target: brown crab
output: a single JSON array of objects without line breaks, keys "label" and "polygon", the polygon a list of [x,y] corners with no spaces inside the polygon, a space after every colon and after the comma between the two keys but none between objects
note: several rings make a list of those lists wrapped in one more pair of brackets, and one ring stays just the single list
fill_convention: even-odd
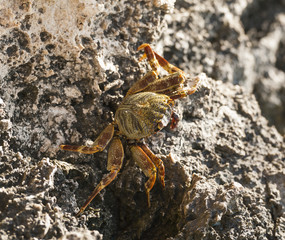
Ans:
[{"label": "brown crab", "polygon": [[[148,178],[145,184],[148,206],[150,206],[150,200],[149,193],[153,187],[156,180],[157,168],[158,170],[158,177],[163,187],[165,187],[164,179],[165,175],[165,170],[163,162],[143,143],[142,139],[154,134],[159,131],[170,122],[170,127],[174,128],[179,120],[172,108],[175,100],[186,96],[195,92],[204,74],[188,79],[191,86],[186,87],[184,86],[186,75],[183,71],[169,63],[162,57],[152,50],[149,44],[142,44],[137,50],[144,50],[144,54],[140,59],[148,58],[147,59],[153,71],[150,71],[130,88],[116,112],[114,121],[105,128],[90,147],[84,146],[61,145],[60,149],[88,154],[92,154],[104,150],[111,140],[108,152],[108,157],[107,170],[110,170],[109,174],[105,175],[76,215],[81,214],[94,198],[97,194],[114,180],[121,168],[124,156],[124,151],[122,143],[120,139],[124,137],[127,141],[134,160]],[[159,71],[159,65],[170,74],[161,78],[158,77]]]}]

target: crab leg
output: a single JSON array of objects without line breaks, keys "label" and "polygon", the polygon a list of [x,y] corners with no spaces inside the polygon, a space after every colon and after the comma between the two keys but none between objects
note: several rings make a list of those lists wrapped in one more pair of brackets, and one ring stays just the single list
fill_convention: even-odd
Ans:
[{"label": "crab leg", "polygon": [[147,195],[148,207],[150,207],[150,197],[149,193],[153,187],[156,179],[156,168],[154,164],[148,156],[142,149],[141,147],[135,145],[130,148],[133,158],[136,162],[137,164],[142,170],[147,177],[149,177],[148,181],[145,183],[146,193]]},{"label": "crab leg", "polygon": [[175,92],[174,92],[170,95],[169,95],[172,100],[173,100],[185,97],[188,95],[190,95],[196,92],[201,82],[205,81],[206,77],[207,76],[203,73],[201,73],[193,78],[189,79],[188,80],[189,85],[190,86],[179,89]]},{"label": "crab leg", "polygon": [[150,71],[132,86],[128,91],[126,95],[126,96],[137,93],[142,91],[149,86],[149,84],[153,83],[158,77],[157,73],[154,71]]},{"label": "crab leg", "polygon": [[144,49],[145,53],[144,54],[139,60],[140,61],[144,59],[145,58],[147,58],[150,65],[153,70],[154,71],[158,73],[159,64],[156,58],[154,53],[149,44],[143,43],[145,44],[140,45],[137,50],[139,51],[140,50]]},{"label": "crab leg", "polygon": [[182,70],[171,64],[165,59],[159,55],[155,52],[154,51],[155,56],[158,61],[160,66],[164,68],[167,72],[171,74],[176,72],[180,72],[184,74],[184,72]]},{"label": "crab leg", "polygon": [[107,186],[116,178],[117,174],[121,168],[123,161],[124,156],[124,152],[122,144],[120,139],[118,138],[114,138],[111,143],[108,152],[108,159],[107,168],[110,172],[109,174],[105,175],[101,181],[93,191],[92,193],[85,202],[83,206],[80,209],[76,216],[80,215],[90,203],[96,196],[99,192]]},{"label": "crab leg", "polygon": [[155,81],[147,86],[147,87],[142,90],[145,91],[149,91],[157,93],[167,95],[173,100],[185,97],[194,93],[198,88],[200,84],[200,82],[204,80],[206,76],[205,74],[201,74],[195,77],[187,79],[188,86],[186,87],[184,86],[185,78],[184,74],[181,74],[181,72],[176,72]]},{"label": "crab leg", "polygon": [[153,62],[157,63],[167,71],[167,72],[171,74],[176,72],[180,72],[184,74],[184,72],[180,69],[171,64],[165,59],[151,49],[150,45],[146,43],[144,43],[138,47],[138,50],[140,50],[144,49],[145,52],[143,56],[139,59],[140,61],[144,59],[145,58],[147,58],[149,63],[153,69],[154,71],[154,69],[152,66]]},{"label": "crab leg", "polygon": [[149,84],[143,91],[148,91],[163,94],[170,96],[172,91],[173,93],[176,89],[183,88],[184,85],[183,84],[185,80],[184,75],[180,74],[182,73],[177,72],[159,79]]},{"label": "crab leg", "polygon": [[78,152],[86,154],[92,154],[98,152],[103,151],[113,137],[114,133],[114,126],[113,124],[109,124],[101,133],[94,142],[91,147],[83,146],[85,145],[80,146],[68,145],[60,145],[60,148],[63,150]]},{"label": "crab leg", "polygon": [[161,183],[164,188],[165,186],[165,181],[164,183],[165,173],[165,168],[162,160],[155,155],[148,147],[147,145],[143,144],[139,146],[141,147],[141,148],[147,155],[155,165],[158,170],[158,176]]}]

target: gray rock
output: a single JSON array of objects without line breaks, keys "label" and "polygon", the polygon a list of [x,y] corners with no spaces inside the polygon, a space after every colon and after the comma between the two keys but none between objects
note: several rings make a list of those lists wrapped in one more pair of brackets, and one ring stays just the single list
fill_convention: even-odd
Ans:
[{"label": "gray rock", "polygon": [[284,2],[280,1],[244,1],[240,0],[234,1],[196,1],[178,0],[176,2],[174,12],[166,17],[168,28],[165,29],[159,42],[164,55],[172,62],[184,69],[195,73],[204,72],[210,77],[225,82],[230,82],[244,86],[248,92],[253,92],[257,98],[263,114],[270,122],[271,126],[273,123],[281,133],[285,134],[285,112],[284,108],[285,104],[284,95],[285,84],[284,61],[284,45],[285,19]]},{"label": "gray rock", "polygon": [[[6,1],[0,15],[0,121],[2,125],[0,133],[0,215],[1,221],[0,234],[3,239],[223,239],[285,239],[284,211],[285,201],[284,140],[274,126],[270,128],[251,92],[258,88],[268,90],[268,78],[278,81],[273,86],[277,93],[282,85],[282,56],[278,54],[277,63],[272,60],[273,46],[251,45],[266,38],[275,39],[282,53],[282,44],[272,34],[282,30],[282,11],[278,16],[279,28],[268,27],[267,31],[259,30],[259,34],[253,42],[255,25],[243,28],[255,6],[242,1],[227,4],[222,1],[178,1],[173,10],[173,1],[86,1],[82,3],[75,1],[53,3],[44,1],[29,2]],[[151,208],[147,207],[144,185],[146,178],[132,160],[127,147],[123,167],[116,180],[100,193],[81,216],[76,219],[74,215],[106,172],[106,151],[92,155],[86,155],[59,151],[59,145],[64,143],[83,144],[95,138],[112,119],[118,105],[131,85],[149,70],[147,62],[138,63],[139,54],[134,50],[143,42],[151,43],[155,49],[186,72],[193,74],[204,72],[214,79],[208,78],[196,93],[177,102],[176,109],[181,119],[176,129],[172,130],[168,127],[146,140],[151,149],[164,161],[166,169],[166,186],[164,190],[157,182],[151,192]],[[262,84],[257,84],[263,70],[269,72]],[[224,82],[228,82],[239,83],[246,88]],[[261,60],[262,52],[268,53]],[[270,92],[269,96],[278,96]]]}]

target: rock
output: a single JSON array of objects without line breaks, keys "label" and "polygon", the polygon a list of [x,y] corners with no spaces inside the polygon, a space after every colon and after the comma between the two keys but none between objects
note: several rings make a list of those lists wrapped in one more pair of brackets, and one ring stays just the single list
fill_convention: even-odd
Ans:
[{"label": "rock", "polygon": [[[272,34],[282,30],[282,12],[278,18],[279,23],[277,31],[270,27],[265,31],[257,29],[256,25],[244,27],[256,6],[240,0],[228,5],[222,1],[211,1],[199,2],[177,1],[173,10],[173,1],[137,1],[133,2],[91,1],[75,1],[53,3],[44,1],[6,1],[0,13],[0,67],[0,124],[0,160],[1,237],[7,239],[176,239],[249,239],[284,238],[285,175],[284,166],[284,140],[275,127],[269,127],[251,91],[258,92],[256,86],[267,90],[268,79],[273,78],[280,83],[273,85],[277,94],[282,86],[282,56],[278,54],[276,67],[273,57],[274,47],[280,42]],[[165,189],[157,182],[151,192],[151,208],[147,207],[144,185],[146,178],[132,160],[127,146],[123,167],[116,180],[100,193],[81,216],[76,219],[74,215],[106,172],[106,151],[92,155],[85,155],[60,151],[58,146],[63,143],[82,144],[94,139],[112,119],[118,105],[131,85],[150,69],[147,63],[138,61],[140,55],[135,50],[142,42],[148,42],[171,62],[190,74],[205,72],[214,79],[207,78],[196,93],[177,102],[176,109],[181,119],[174,131],[168,127],[146,140],[151,149],[163,159],[166,169]],[[266,38],[276,40],[273,46],[256,44]],[[259,85],[257,80],[264,71],[274,75],[264,75],[266,81]],[[255,28],[261,34],[256,39],[250,34]],[[283,100],[273,97],[277,107]],[[261,62],[255,60],[268,50]],[[275,13],[278,5],[274,2]],[[230,83],[240,83],[243,87]]]},{"label": "rock", "polygon": [[6,131],[10,129],[11,127],[12,129],[12,124],[10,120],[8,119],[2,119],[0,122],[0,130],[2,131]]},{"label": "rock", "polygon": [[202,1],[196,0],[192,1],[182,0],[176,1],[174,12],[166,17],[168,26],[163,33],[158,45],[165,56],[172,62],[184,69],[195,73],[204,72],[210,77],[225,82],[230,82],[244,86],[247,91],[254,93],[258,101],[264,116],[269,120],[271,125],[275,125],[282,135],[285,133],[285,112],[284,108],[285,104],[284,95],[285,84],[284,61],[284,34],[285,24],[284,3],[279,1],[271,2],[238,0],[230,3],[226,1]]}]

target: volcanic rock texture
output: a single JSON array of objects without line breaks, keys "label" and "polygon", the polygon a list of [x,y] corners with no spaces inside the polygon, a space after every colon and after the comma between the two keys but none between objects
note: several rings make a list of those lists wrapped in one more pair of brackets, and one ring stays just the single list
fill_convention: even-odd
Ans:
[{"label": "volcanic rock texture", "polygon": [[[0,235],[2,239],[219,239],[285,239],[285,188],[284,129],[285,40],[284,36],[285,20],[284,1],[243,0],[229,1],[162,1],[127,1],[64,0],[54,1],[13,0],[2,3],[0,10],[0,220]],[[151,192],[151,208],[147,207],[144,184],[147,179],[133,161],[126,145],[123,167],[116,180],[100,193],[80,217],[73,216],[106,172],[107,149],[100,153],[88,155],[60,151],[58,146],[65,143],[81,145],[94,140],[107,124],[111,122],[118,106],[128,89],[150,69],[148,63],[137,61],[143,52],[136,53],[137,46],[149,42],[157,52],[189,74],[194,75],[205,72],[209,78],[202,82],[198,92],[177,102],[175,107],[181,119],[176,129],[172,130],[168,127],[145,141],[164,162],[166,170],[166,186],[164,190],[157,180]]]}]

